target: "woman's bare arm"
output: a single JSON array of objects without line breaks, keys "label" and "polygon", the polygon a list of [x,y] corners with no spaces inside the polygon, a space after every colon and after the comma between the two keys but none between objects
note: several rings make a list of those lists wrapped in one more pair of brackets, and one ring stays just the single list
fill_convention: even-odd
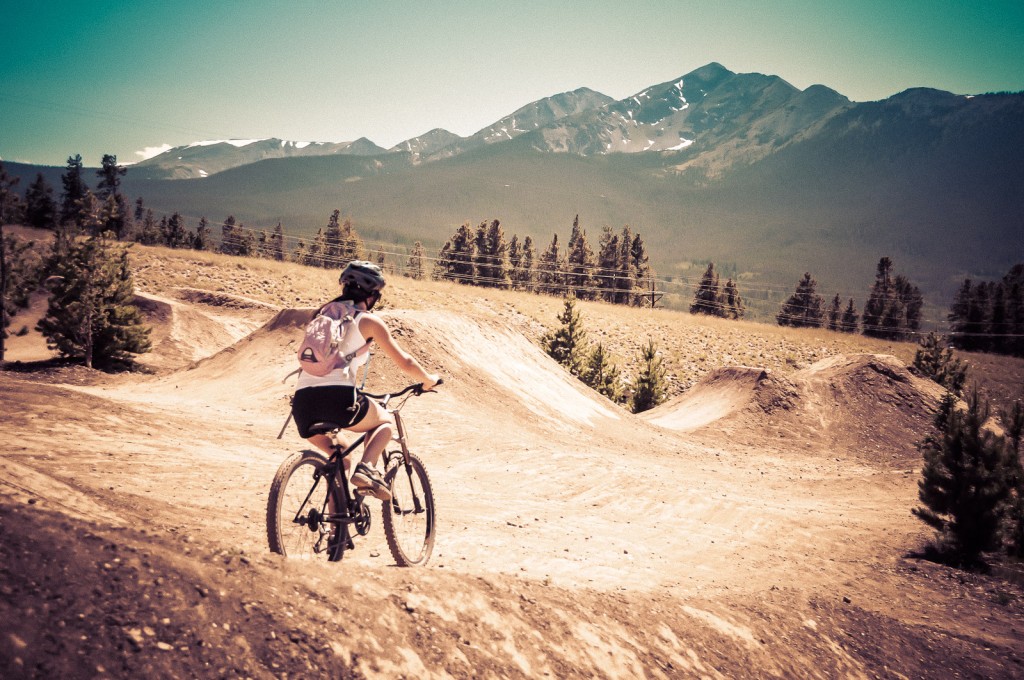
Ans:
[{"label": "woman's bare arm", "polygon": [[425,389],[430,389],[438,382],[439,377],[434,374],[427,373],[417,360],[407,352],[395,341],[386,325],[380,318],[368,312],[359,318],[359,329],[364,338],[371,338],[378,345],[385,355],[393,361],[405,375],[415,382],[422,382]]}]

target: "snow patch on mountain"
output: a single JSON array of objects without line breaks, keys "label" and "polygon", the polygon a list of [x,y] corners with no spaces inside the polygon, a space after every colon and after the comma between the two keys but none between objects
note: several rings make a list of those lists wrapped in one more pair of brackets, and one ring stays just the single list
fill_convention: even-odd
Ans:
[{"label": "snow patch on mountain", "polygon": [[229,144],[238,148],[242,148],[258,142],[265,141],[262,139],[226,139],[224,140],[208,140],[196,142],[189,144],[187,148],[210,146],[221,144]]}]

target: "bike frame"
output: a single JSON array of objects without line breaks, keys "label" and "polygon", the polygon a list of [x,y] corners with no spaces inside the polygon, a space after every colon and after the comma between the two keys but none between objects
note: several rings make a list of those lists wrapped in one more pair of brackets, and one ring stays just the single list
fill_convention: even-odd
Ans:
[{"label": "bike frame", "polygon": [[[322,522],[346,527],[364,520],[364,515],[359,510],[365,497],[352,492],[344,467],[344,459],[365,442],[368,433],[362,433],[344,449],[338,439],[341,427],[326,433],[332,439],[332,453],[326,465],[314,474],[315,481],[293,521],[297,523],[306,522],[300,516],[316,489],[322,477],[326,477],[325,482],[328,486],[328,498],[337,498],[340,486],[341,507],[330,513],[321,513]],[[407,474],[412,474],[404,424],[400,415],[401,403],[397,409],[388,409],[388,404],[392,399],[410,392],[416,386],[411,386],[399,392],[381,395],[364,393],[367,398],[376,399],[395,419],[396,435],[393,439],[401,446],[401,452],[384,450],[385,469],[391,466],[393,460],[398,456],[405,467]],[[423,507],[417,494],[414,499],[415,512],[421,512]],[[347,532],[340,540],[350,540]],[[365,535],[364,531],[359,531],[360,535]],[[339,484],[338,479],[345,480]]]}]

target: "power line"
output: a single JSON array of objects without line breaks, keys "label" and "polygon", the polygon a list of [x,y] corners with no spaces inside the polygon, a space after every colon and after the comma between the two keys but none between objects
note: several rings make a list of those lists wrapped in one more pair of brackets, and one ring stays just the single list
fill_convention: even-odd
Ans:
[{"label": "power line", "polygon": [[[635,283],[635,278],[618,272],[600,273],[603,269],[595,266],[589,271],[541,268],[535,267],[532,273],[552,277],[548,280],[530,282],[530,288],[540,292],[555,293],[559,291],[582,292],[600,297],[617,294],[633,296],[651,294],[632,288],[615,288],[616,283]],[[656,284],[662,287],[656,292],[667,295],[690,295],[699,290],[704,277],[661,277],[651,275],[644,277],[644,284]],[[506,279],[484,276],[477,274],[445,272],[445,278],[459,282],[498,287],[510,284]],[[371,239],[358,239],[366,243],[378,243],[372,254],[402,258],[411,257],[410,246]],[[316,244],[316,238],[300,237],[285,233],[282,227],[281,246],[283,255],[305,245]],[[864,325],[861,312],[858,327],[866,331],[896,332],[905,336],[923,336],[935,331],[895,329],[877,324]],[[768,316],[776,316],[770,307],[774,304],[772,300],[746,297],[741,296],[744,307]],[[251,227],[238,222],[231,227],[255,238],[265,233],[270,238],[278,228]],[[746,289],[781,295],[782,299],[793,291],[792,287],[766,283]],[[316,253],[317,260],[340,267],[349,261],[342,256],[333,256],[328,253]],[[1017,337],[1012,334],[984,333],[971,333],[952,331],[945,334],[969,337]],[[593,280],[610,282],[610,286],[573,284],[572,277],[584,277]],[[147,208],[150,213],[166,216],[178,215],[180,219],[200,221],[206,218],[183,215],[179,212],[170,213]],[[425,251],[420,257],[426,263],[453,262],[453,258],[428,255]],[[724,310],[732,309],[726,302],[704,301],[703,306],[713,309]],[[944,326],[949,320],[919,319],[919,325]],[[454,263],[474,266],[480,263],[480,258],[473,256],[466,260],[454,259]],[[790,307],[796,311],[812,309],[811,305],[803,306]],[[208,227],[225,223],[207,221]],[[494,264],[498,264],[500,259],[488,255]],[[1014,322],[1000,322],[1011,328]],[[840,298],[852,299],[853,296],[840,295]],[[534,258],[534,264],[539,263],[539,258]]]}]

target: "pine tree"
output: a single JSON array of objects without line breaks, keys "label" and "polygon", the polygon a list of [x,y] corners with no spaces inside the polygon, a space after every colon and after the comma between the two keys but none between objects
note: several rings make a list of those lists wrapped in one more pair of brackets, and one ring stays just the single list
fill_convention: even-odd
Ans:
[{"label": "pine tree", "polygon": [[432,279],[443,280],[450,280],[453,262],[451,254],[452,246],[452,242],[450,238],[442,247],[435,258],[432,275]]},{"label": "pine tree", "polygon": [[719,285],[719,279],[714,270],[714,262],[709,264],[695,293],[694,300],[689,309],[691,314],[703,314],[715,316],[723,316],[723,306],[720,300]]},{"label": "pine tree", "polygon": [[45,180],[42,174],[38,173],[35,181],[27,187],[25,198],[25,219],[28,224],[36,228],[53,230],[57,227],[58,209],[57,204],[53,197],[53,190]]},{"label": "pine tree", "polygon": [[256,236],[256,242],[252,256],[259,259],[265,259],[269,258],[270,246],[270,234],[266,229],[262,229]]},{"label": "pine tree", "polygon": [[25,220],[24,211],[24,203],[18,193],[12,193],[3,208],[3,213],[0,217],[0,221],[3,221],[9,224],[24,224]]},{"label": "pine tree", "polygon": [[1002,284],[1006,290],[1006,315],[1007,333],[1009,337],[1004,339],[1004,346],[1007,353],[1017,356],[1024,356],[1024,264],[1017,264],[1003,277]]},{"label": "pine tree", "polygon": [[797,286],[795,291],[785,302],[776,317],[778,325],[782,326],[818,328],[822,326],[824,314],[822,297],[816,293],[816,282],[809,273],[806,273]]},{"label": "pine tree", "polygon": [[449,270],[447,278],[465,284],[473,284],[475,274],[474,262],[475,250],[475,239],[471,228],[468,222],[462,225],[451,240],[451,247],[448,257],[450,261]]},{"label": "pine tree", "polygon": [[952,340],[956,347],[963,350],[996,352],[1024,356],[1024,301],[1021,296],[1024,289],[1024,264],[1016,264],[999,282],[980,282],[975,284],[968,278],[957,291],[947,318],[950,322]]},{"label": "pine tree", "polygon": [[617,288],[616,279],[618,271],[619,239],[618,235],[614,233],[610,226],[605,226],[602,231],[598,249],[597,264],[597,286],[600,290],[600,297],[607,302],[614,302]]},{"label": "pine tree", "polygon": [[969,301],[967,318],[964,327],[964,339],[965,349],[976,351],[985,351],[987,340],[986,335],[990,325],[990,300],[991,286],[989,282],[981,282],[973,288],[972,295]]},{"label": "pine tree", "polygon": [[827,314],[827,328],[831,331],[837,331],[840,329],[842,313],[842,307],[840,295],[837,293],[831,302]]},{"label": "pine tree", "polygon": [[270,247],[269,257],[276,261],[283,261],[286,259],[285,242],[285,238],[282,224],[279,220],[270,238]]},{"label": "pine tree", "polygon": [[185,247],[189,245],[188,233],[183,223],[183,219],[179,213],[175,212],[166,222],[162,223],[163,235],[163,242],[167,247],[176,249]]},{"label": "pine tree", "polygon": [[[649,257],[639,232],[633,238],[630,248],[630,268],[634,277],[634,289],[644,290],[648,288],[650,284],[650,278],[653,273],[649,265]],[[644,298],[640,295],[635,295],[633,299],[635,305],[642,305]]]},{"label": "pine tree", "polygon": [[326,229],[317,233],[322,235],[322,266],[327,268],[342,267],[347,255],[347,249],[342,242],[342,227],[340,221],[340,210],[335,209],[330,216]]},{"label": "pine tree", "polygon": [[240,236],[234,215],[229,215],[222,224],[222,234],[221,239],[220,252],[229,255],[235,255],[239,254],[240,248]]},{"label": "pine tree", "polygon": [[68,241],[55,248],[49,267],[54,274],[48,311],[37,327],[48,339],[48,345],[63,356],[81,359],[87,367],[107,369],[130,364],[131,355],[150,351],[149,328],[144,326],[141,313],[132,303],[134,296],[134,286],[128,263],[127,249],[111,247],[102,237],[94,236],[82,242]]},{"label": "pine tree", "polygon": [[406,266],[406,276],[416,280],[423,280],[425,277],[424,250],[421,242],[416,240]]},{"label": "pine tree", "polygon": [[594,349],[587,357],[582,368],[580,377],[583,382],[612,401],[618,403],[621,399],[621,389],[619,383],[620,372],[618,367],[612,363],[601,342]]},{"label": "pine tree", "polygon": [[123,211],[123,202],[118,200],[120,196],[110,195],[101,203],[100,214],[101,231],[112,234],[115,238],[120,239],[126,230],[126,222],[125,215]]},{"label": "pine tree", "polygon": [[567,245],[567,249],[570,251],[575,247],[582,234],[582,229],[579,223],[579,217],[578,213],[575,217],[571,228],[570,235]]},{"label": "pine tree", "polygon": [[950,330],[953,343],[959,348],[966,349],[964,345],[964,335],[967,330],[967,323],[973,292],[971,279],[965,279],[955,295],[946,319],[950,322]]},{"label": "pine tree", "polygon": [[203,216],[201,217],[197,226],[195,234],[192,240],[192,249],[199,251],[211,250],[210,234],[210,230],[207,219]]},{"label": "pine tree", "polygon": [[115,155],[108,154],[104,154],[101,164],[101,168],[96,171],[99,179],[95,193],[100,200],[105,200],[113,196],[118,196],[122,177],[127,174],[127,169],[117,164],[117,159]]},{"label": "pine tree", "polygon": [[138,231],[135,235],[135,240],[144,245],[155,245],[159,243],[162,237],[159,226],[151,209],[147,209],[143,218],[142,223]]},{"label": "pine tree", "polygon": [[947,342],[934,333],[930,333],[925,337],[921,339],[913,361],[913,366],[923,375],[933,380],[944,387],[955,395],[961,395],[967,376],[967,365],[955,357]]},{"label": "pine tree", "polygon": [[902,326],[902,321],[905,315],[905,310],[903,304],[897,297],[888,301],[885,307],[883,316],[880,322],[880,328],[876,329],[870,334],[877,337],[881,337],[893,340],[903,340],[903,334],[901,330]]},{"label": "pine tree", "polygon": [[504,288],[508,286],[507,244],[499,220],[492,220],[489,224],[485,221],[480,224],[476,232],[475,243],[476,252],[474,257],[476,281],[481,286]]},{"label": "pine tree", "polygon": [[508,245],[508,264],[509,282],[512,290],[522,290],[522,250],[518,239],[518,235],[514,233]]},{"label": "pine tree", "polygon": [[854,300],[850,298],[847,306],[843,313],[840,325],[839,330],[846,333],[855,333],[858,331],[859,315],[854,305]]},{"label": "pine tree", "polygon": [[991,352],[1003,353],[1007,352],[1006,334],[1008,334],[1006,288],[1001,284],[995,284],[991,304],[991,310],[988,327],[987,350]]},{"label": "pine tree", "polygon": [[925,439],[921,446],[924,463],[919,488],[919,498],[924,507],[913,508],[913,514],[937,531],[940,542],[939,548],[949,556],[968,564],[975,562],[982,552],[997,547],[1003,504],[1011,493],[1009,482],[1011,471],[1010,451],[1004,440],[983,427],[989,416],[989,408],[974,389],[968,396],[966,411],[958,410],[954,395],[947,393],[935,421],[936,431]]},{"label": "pine tree", "polygon": [[524,239],[522,248],[519,281],[522,290],[530,292],[535,292],[536,273],[536,264],[537,260],[536,253],[532,237],[526,236]]},{"label": "pine tree", "polygon": [[[21,178],[9,176],[0,161],[0,364],[2,364],[6,350],[7,327],[10,323],[10,319],[21,305],[24,286],[29,283],[26,277],[24,265],[32,244],[26,244],[4,233],[3,226],[12,215],[11,207],[17,197],[13,189]],[[27,292],[24,301],[28,303]]]},{"label": "pine tree", "polygon": [[577,215],[574,221],[570,238],[567,249],[567,283],[569,293],[580,299],[594,299],[595,295],[593,274],[595,265],[594,256],[587,239],[586,232],[579,226],[579,216]]},{"label": "pine tree", "polygon": [[1009,475],[1010,497],[1004,509],[1002,532],[1008,554],[1018,558],[1024,558],[1024,463],[1021,458],[1021,441],[1024,434],[1024,404],[1018,399],[1009,410],[1001,413],[1009,450]]},{"label": "pine tree", "polygon": [[117,194],[114,198],[117,207],[118,217],[118,221],[108,224],[108,228],[111,229],[119,240],[131,240],[135,228],[132,211],[131,207],[126,197],[122,194]]},{"label": "pine tree", "polygon": [[912,284],[902,275],[893,275],[893,263],[887,256],[880,259],[876,272],[876,280],[869,295],[862,317],[863,333],[870,336],[893,340],[904,340],[916,333],[920,326],[920,315],[923,304],[923,299],[918,288]]},{"label": "pine tree", "polygon": [[7,334],[6,330],[10,322],[9,317],[14,311],[9,312],[8,291],[11,286],[11,270],[8,261],[8,250],[11,250],[11,261],[13,262],[15,248],[13,238],[8,245],[8,239],[4,232],[3,227],[6,221],[7,207],[12,201],[15,194],[14,188],[21,179],[9,176],[1,161],[0,164],[0,362],[4,361]]},{"label": "pine tree", "polygon": [[77,209],[78,213],[78,226],[86,233],[94,236],[98,236],[103,233],[104,219],[102,212],[102,208],[96,197],[90,190],[86,189],[83,197],[79,200]]},{"label": "pine tree", "polygon": [[296,244],[296,247],[292,254],[292,260],[297,263],[302,265],[309,266],[308,259],[308,251],[309,247],[306,240],[299,238]]},{"label": "pine tree", "polygon": [[629,305],[633,304],[635,300],[636,278],[631,259],[633,235],[629,225],[625,225],[620,235],[618,256],[616,264],[616,288],[615,303]]},{"label": "pine tree", "polygon": [[238,250],[237,255],[244,257],[252,257],[256,251],[256,235],[253,229],[245,227],[245,224],[239,224],[235,231],[238,238]]},{"label": "pine tree", "polygon": [[873,335],[884,337],[883,332],[882,320],[893,297],[891,291],[892,284],[891,277],[892,261],[887,257],[882,257],[878,264],[876,271],[876,280],[871,290],[862,315],[862,322],[865,335]]},{"label": "pine tree", "polygon": [[81,226],[80,210],[81,202],[85,195],[87,188],[82,176],[83,166],[81,155],[77,155],[68,157],[66,172],[62,175],[63,193],[61,198],[60,219],[62,224],[77,227]]},{"label": "pine tree", "polygon": [[665,387],[666,372],[652,339],[648,338],[648,344],[641,349],[641,369],[632,386],[632,396],[630,400],[630,407],[633,413],[639,413],[654,408],[665,400],[666,396]]},{"label": "pine tree", "polygon": [[42,263],[32,241],[26,241],[11,234],[4,233],[0,219],[0,365],[4,360],[6,348],[5,341],[9,336],[8,329],[13,319],[20,310],[28,308],[31,293],[37,288],[42,270]]},{"label": "pine tree", "polygon": [[920,329],[921,314],[923,306],[923,297],[919,289],[908,281],[903,275],[897,275],[894,280],[896,295],[903,309],[900,325],[903,339],[907,339],[914,336]]},{"label": "pine tree", "polygon": [[324,268],[328,267],[326,254],[328,246],[325,234],[323,228],[320,228],[309,245],[306,251],[306,265]]},{"label": "pine tree", "polygon": [[474,254],[473,258],[474,272],[473,285],[490,286],[491,282],[487,280],[486,275],[488,271],[488,266],[487,262],[489,257],[488,247],[486,237],[486,229],[487,223],[485,221],[480,223],[476,229],[474,239]]},{"label": "pine tree", "polygon": [[724,316],[730,319],[737,320],[743,318],[745,311],[745,307],[744,302],[733,279],[730,277],[725,285],[723,294],[724,310]]},{"label": "pine tree", "polygon": [[567,369],[573,375],[579,377],[582,372],[586,355],[586,333],[582,325],[580,314],[575,307],[576,299],[570,296],[565,298],[563,313],[557,317],[561,326],[542,337],[541,343],[546,353]]},{"label": "pine tree", "polygon": [[537,270],[537,288],[540,292],[554,295],[563,293],[565,289],[563,275],[565,268],[559,245],[557,232],[555,233],[546,251],[540,255]]},{"label": "pine tree", "polygon": [[361,260],[365,259],[365,251],[363,242],[357,231],[354,227],[350,219],[346,219],[342,222],[340,239],[341,245],[341,251],[340,262],[334,263],[326,263],[325,266],[330,267],[343,267],[353,260]]}]

